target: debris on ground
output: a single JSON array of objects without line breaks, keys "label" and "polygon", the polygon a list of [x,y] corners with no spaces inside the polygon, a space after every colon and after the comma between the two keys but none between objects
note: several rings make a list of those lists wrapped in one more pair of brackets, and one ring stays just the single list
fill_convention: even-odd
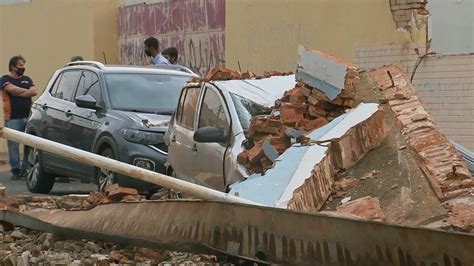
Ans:
[{"label": "debris on ground", "polygon": [[373,178],[378,174],[379,174],[380,171],[376,170],[373,170],[365,174],[358,179],[363,180],[364,180],[368,179]]},{"label": "debris on ground", "polygon": [[197,254],[161,250],[132,246],[126,246],[87,240],[86,239],[78,240],[62,239],[50,233],[45,233],[29,230],[25,228],[15,227],[13,231],[4,230],[0,231],[0,265],[88,265],[135,264],[139,263],[142,265],[173,264],[198,265],[205,264],[226,263],[222,260],[213,255]]},{"label": "debris on ground", "polygon": [[474,198],[463,198],[455,200],[449,201],[444,204],[446,209],[448,210],[449,217],[447,221],[450,227],[454,228],[455,230],[470,233],[474,233]]},{"label": "debris on ground", "polygon": [[354,218],[373,221],[378,221],[382,222],[385,221],[385,216],[381,208],[380,204],[379,199],[368,196],[350,201],[350,197],[344,199],[343,204],[337,207],[336,211],[322,211],[321,213],[333,216],[341,217]]},{"label": "debris on ground", "polygon": [[340,198],[344,196],[347,192],[349,190],[358,184],[358,183],[357,179],[353,178],[349,178],[345,177],[347,178],[340,178],[335,180],[333,185],[332,188],[332,195],[331,193],[332,198]]},{"label": "debris on ground", "polygon": [[[20,195],[0,197],[0,206],[4,206],[4,209],[15,209],[21,212],[37,208],[48,209],[61,209],[74,211],[75,210],[88,210],[93,208],[98,205],[106,204],[112,202],[133,202],[144,201],[145,197],[138,194],[137,190],[132,188],[121,187],[117,184],[107,187],[105,192],[101,192],[93,191],[88,194],[90,195],[67,195],[59,197],[60,196],[42,196]],[[154,196],[158,200],[162,198]],[[163,197],[168,196],[164,194]],[[168,191],[166,188],[164,191]]]}]

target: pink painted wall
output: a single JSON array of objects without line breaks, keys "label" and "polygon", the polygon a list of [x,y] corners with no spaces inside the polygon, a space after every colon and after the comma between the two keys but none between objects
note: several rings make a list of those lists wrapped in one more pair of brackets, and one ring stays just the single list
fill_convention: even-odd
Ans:
[{"label": "pink painted wall", "polygon": [[121,64],[143,65],[148,61],[144,54],[143,40],[150,36],[156,37],[160,43],[160,50],[170,46],[175,46],[179,52],[179,64],[189,67],[204,74],[210,69],[220,65],[224,65],[225,33],[225,0],[169,0],[167,1],[147,5],[143,4],[120,7],[118,11],[118,30],[119,60]]}]

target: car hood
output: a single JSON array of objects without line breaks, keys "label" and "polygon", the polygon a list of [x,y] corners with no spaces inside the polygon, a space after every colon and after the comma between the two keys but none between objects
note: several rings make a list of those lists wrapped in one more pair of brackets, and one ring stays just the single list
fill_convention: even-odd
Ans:
[{"label": "car hood", "polygon": [[121,112],[135,122],[138,127],[146,128],[151,129],[166,128],[169,126],[169,122],[172,116],[168,115],[151,114],[145,113],[125,112]]}]

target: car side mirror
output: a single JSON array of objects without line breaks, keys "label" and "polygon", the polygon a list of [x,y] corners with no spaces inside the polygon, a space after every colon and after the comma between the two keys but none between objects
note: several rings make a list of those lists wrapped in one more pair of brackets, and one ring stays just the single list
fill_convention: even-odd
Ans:
[{"label": "car side mirror", "polygon": [[195,132],[193,137],[194,141],[202,143],[223,143],[227,142],[228,136],[227,132],[221,129],[219,129],[215,127],[202,127],[204,128],[200,128]]},{"label": "car side mirror", "polygon": [[82,96],[78,96],[75,100],[76,106],[83,108],[92,109],[96,110],[100,108],[97,105],[97,101],[93,96],[89,95],[83,95]]}]

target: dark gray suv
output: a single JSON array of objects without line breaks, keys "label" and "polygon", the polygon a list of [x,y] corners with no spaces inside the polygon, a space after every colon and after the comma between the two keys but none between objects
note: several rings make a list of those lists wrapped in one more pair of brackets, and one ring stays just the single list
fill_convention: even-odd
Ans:
[{"label": "dark gray suv", "polygon": [[[190,70],[180,66],[172,67],[155,68],[115,66],[106,66],[98,62],[89,62],[84,61],[71,63],[55,72],[42,95],[33,103],[31,116],[26,127],[27,133],[125,162],[150,170],[164,173],[167,156],[167,147],[162,140],[167,127],[171,116],[177,104],[181,90],[186,82],[195,75]],[[65,176],[90,180],[98,184],[99,190],[103,190],[107,185],[117,182],[122,185],[136,188],[142,191],[152,190],[153,186],[106,170],[100,169],[35,149],[27,146],[25,150],[28,168],[26,183],[29,190],[36,193],[49,193],[54,184],[55,177]]]}]

